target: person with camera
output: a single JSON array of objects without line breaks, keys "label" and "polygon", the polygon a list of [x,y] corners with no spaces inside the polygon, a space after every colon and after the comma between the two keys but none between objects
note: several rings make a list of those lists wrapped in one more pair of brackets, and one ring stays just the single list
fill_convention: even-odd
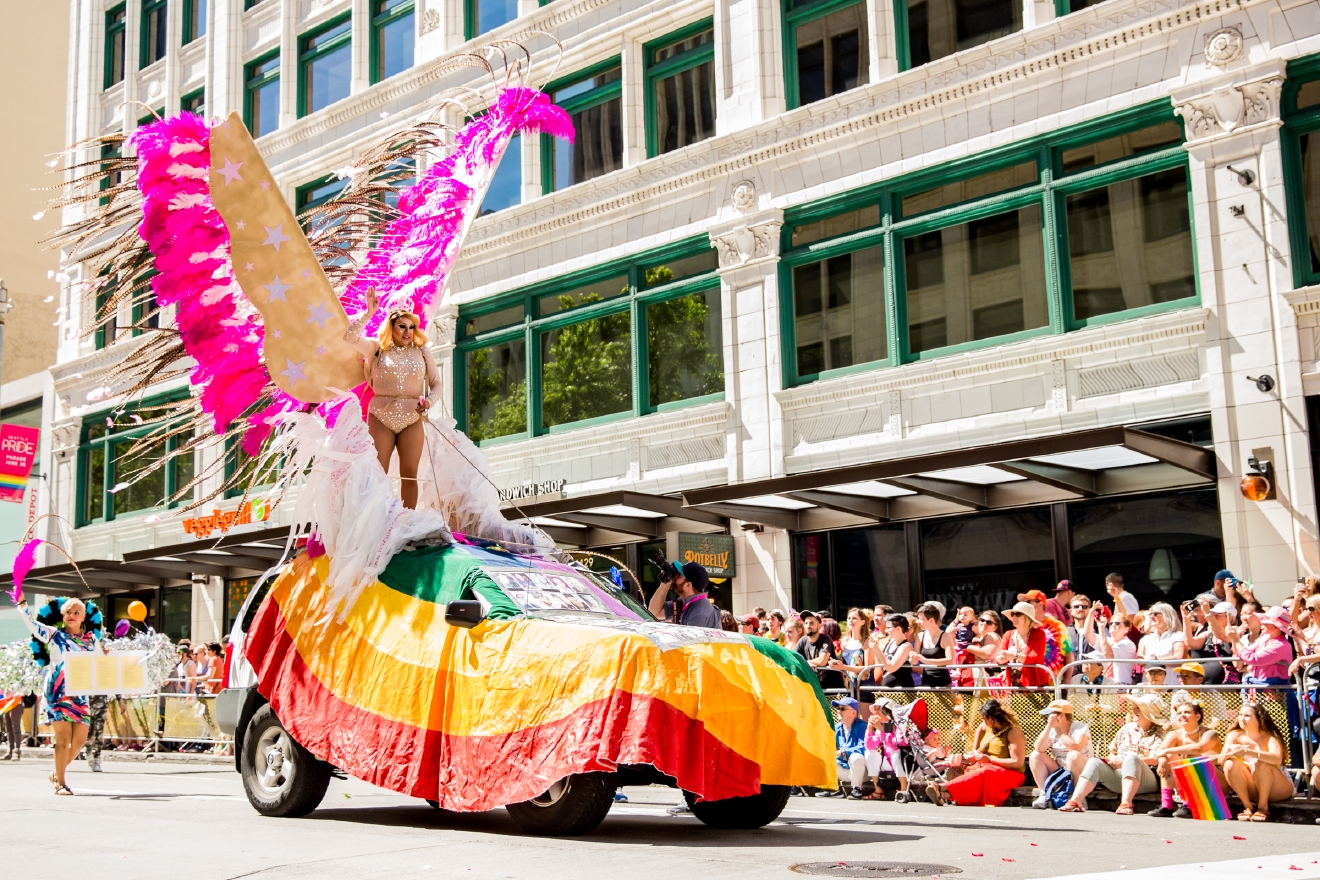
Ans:
[{"label": "person with camera", "polygon": [[[655,561],[660,571],[660,584],[648,603],[648,609],[657,618],[681,625],[710,628],[718,630],[722,628],[719,610],[709,600],[707,591],[710,581],[708,571],[701,565],[694,562],[669,562],[657,557]],[[666,597],[671,586],[677,595],[676,601],[666,601]]]}]

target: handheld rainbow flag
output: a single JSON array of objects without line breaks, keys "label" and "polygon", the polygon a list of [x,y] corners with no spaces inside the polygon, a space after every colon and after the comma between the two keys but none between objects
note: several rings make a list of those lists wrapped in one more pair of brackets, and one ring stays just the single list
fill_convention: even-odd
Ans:
[{"label": "handheld rainbow flag", "polygon": [[0,716],[3,716],[16,707],[21,705],[23,697],[20,695],[6,697],[0,694]]},{"label": "handheld rainbow flag", "polygon": [[1196,820],[1226,820],[1232,818],[1227,800],[1214,768],[1214,756],[1205,756],[1171,764],[1171,770],[1175,787],[1179,795],[1187,804]]}]

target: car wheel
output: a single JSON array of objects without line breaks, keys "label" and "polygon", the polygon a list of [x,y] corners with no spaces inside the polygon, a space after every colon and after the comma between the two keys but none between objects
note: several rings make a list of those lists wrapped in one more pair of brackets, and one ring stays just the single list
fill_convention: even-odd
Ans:
[{"label": "car wheel", "polygon": [[320,804],[327,790],[333,768],[329,764],[316,758],[295,740],[285,729],[270,706],[266,703],[255,712],[245,734],[241,759],[241,773],[245,792],[251,805],[262,815],[276,817],[294,817],[308,815]]},{"label": "car wheel", "polygon": [[558,781],[538,797],[505,807],[514,820],[526,833],[547,836],[570,836],[584,834],[596,828],[603,820],[611,808],[617,783],[613,773],[590,773],[574,775]]},{"label": "car wheel", "polygon": [[710,827],[724,829],[751,829],[763,827],[776,819],[789,802],[789,786],[766,785],[758,795],[717,800],[698,800],[695,794],[685,790],[683,794],[694,816]]}]

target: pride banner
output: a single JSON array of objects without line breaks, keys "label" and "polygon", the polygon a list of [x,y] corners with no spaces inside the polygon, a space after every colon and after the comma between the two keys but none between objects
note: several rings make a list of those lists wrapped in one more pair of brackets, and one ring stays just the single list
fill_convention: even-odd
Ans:
[{"label": "pride banner", "polygon": [[[326,614],[328,557],[299,556],[278,576],[249,630],[244,651],[258,675],[258,686],[290,733],[314,754],[364,781],[461,811],[478,811],[531,799],[568,774],[612,770],[623,764],[650,764],[705,799],[755,795],[762,784],[836,787],[835,742],[827,704],[813,673],[800,656],[764,639],[654,622],[626,609],[602,592],[594,598],[569,584],[579,577],[569,566],[466,546],[451,546],[400,552],[341,620]],[[509,598],[524,588],[547,608],[605,605],[615,611],[561,619],[528,616]],[[451,626],[443,620],[446,602],[479,595],[491,609],[483,623],[472,629]]]},{"label": "pride banner", "polygon": [[1226,820],[1232,818],[1228,803],[1216,771],[1213,756],[1205,756],[1172,763],[1171,770],[1176,791],[1188,806],[1196,820]]},{"label": "pride banner", "polygon": [[5,423],[0,425],[0,501],[22,502],[38,447],[40,432],[37,428]]}]

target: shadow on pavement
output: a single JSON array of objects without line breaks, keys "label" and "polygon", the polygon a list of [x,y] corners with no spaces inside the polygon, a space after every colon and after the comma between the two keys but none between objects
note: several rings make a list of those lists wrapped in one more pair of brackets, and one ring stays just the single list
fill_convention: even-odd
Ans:
[{"label": "shadow on pavement", "polygon": [[[867,844],[922,840],[924,835],[863,829],[864,822],[832,823],[828,821],[790,819],[763,829],[736,831],[709,829],[695,819],[658,816],[610,815],[595,832],[574,839],[622,845],[693,847],[826,847],[850,844]],[[307,818],[314,821],[349,822],[360,824],[469,832],[524,838],[528,837],[503,810],[466,814],[443,812],[422,805],[418,807],[379,807],[319,809]],[[830,828],[832,824],[847,824],[850,830]]]}]

